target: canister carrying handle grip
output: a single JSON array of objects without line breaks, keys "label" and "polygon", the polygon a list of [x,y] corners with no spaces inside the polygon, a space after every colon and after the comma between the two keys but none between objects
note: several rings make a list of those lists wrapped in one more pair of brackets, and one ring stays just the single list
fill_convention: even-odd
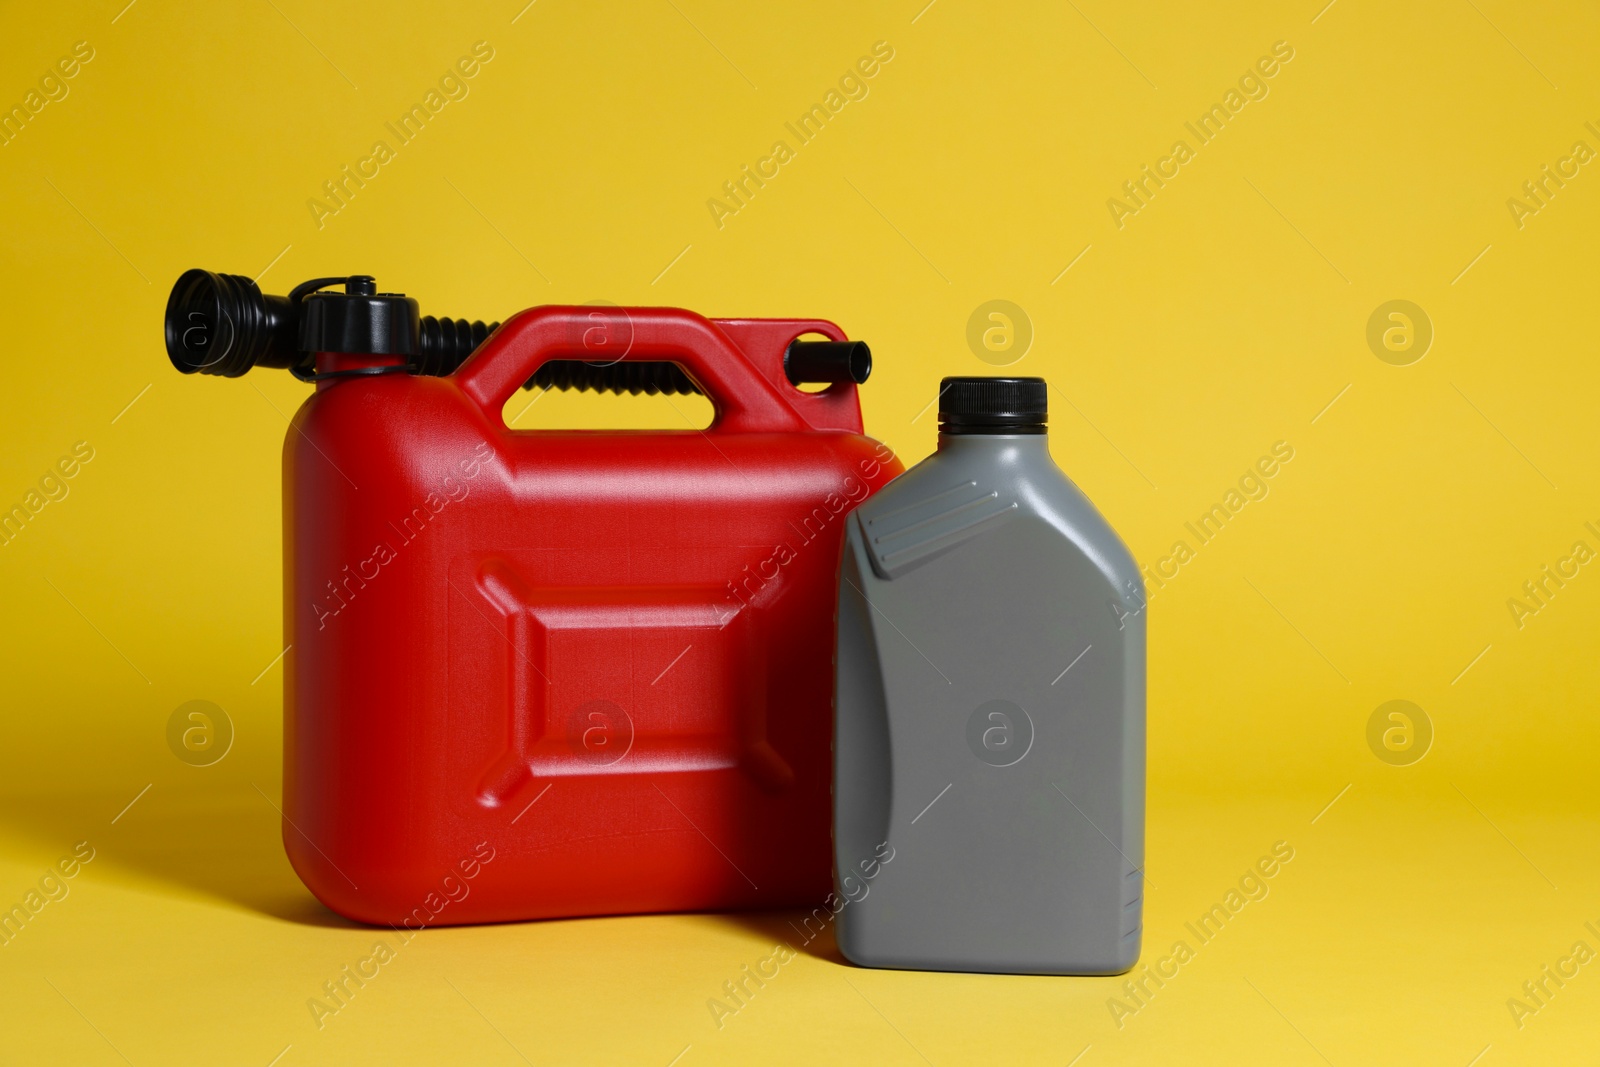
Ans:
[{"label": "canister carrying handle grip", "polygon": [[[716,323],[690,311],[673,308],[630,308],[550,305],[529,309],[508,319],[453,375],[459,387],[497,421],[508,398],[546,362],[557,359],[595,360],[601,351],[609,360],[668,361],[679,363],[710,399],[717,412],[712,429],[733,432],[805,430],[808,424],[779,390],[779,385],[762,373]],[[796,333],[817,332],[839,341],[847,339],[831,322],[796,322]],[[596,329],[614,331],[607,350],[594,343]]]}]

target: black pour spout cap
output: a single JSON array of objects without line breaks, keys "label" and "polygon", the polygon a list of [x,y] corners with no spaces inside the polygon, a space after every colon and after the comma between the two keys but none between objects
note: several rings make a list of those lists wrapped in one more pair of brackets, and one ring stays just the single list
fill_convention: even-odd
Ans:
[{"label": "black pour spout cap", "polygon": [[1046,432],[1048,388],[1044,378],[948,377],[943,379],[939,398],[939,430],[946,434],[1042,434]]},{"label": "black pour spout cap", "polygon": [[412,356],[418,353],[420,345],[420,315],[418,301],[400,294],[378,293],[372,276],[356,275],[346,278],[344,292],[314,292],[304,297],[301,318],[300,351],[355,354]]}]

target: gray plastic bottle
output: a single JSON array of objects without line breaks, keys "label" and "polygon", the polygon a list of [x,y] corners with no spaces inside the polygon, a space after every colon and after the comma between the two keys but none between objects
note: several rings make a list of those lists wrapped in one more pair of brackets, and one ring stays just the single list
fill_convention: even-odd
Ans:
[{"label": "gray plastic bottle", "polygon": [[1136,563],[1113,529],[1051,459],[1044,428],[1048,389],[1042,379],[946,378],[941,389],[939,450],[862,504],[849,518],[840,581],[836,692],[834,835],[838,946],[848,959],[863,966],[1036,974],[1116,974],[1130,969],[1139,955],[1143,906],[1146,600]]}]

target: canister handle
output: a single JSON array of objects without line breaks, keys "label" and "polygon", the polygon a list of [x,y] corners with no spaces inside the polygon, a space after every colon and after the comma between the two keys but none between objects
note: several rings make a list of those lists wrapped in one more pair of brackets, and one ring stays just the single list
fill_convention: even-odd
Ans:
[{"label": "canister handle", "polygon": [[[459,388],[496,420],[509,397],[547,361],[563,358],[592,361],[670,361],[679,364],[704,392],[717,411],[711,429],[727,432],[768,432],[851,427],[835,425],[842,413],[859,427],[859,407],[852,382],[816,394],[801,392],[782,378],[782,352],[787,340],[802,333],[818,333],[838,341],[847,339],[837,325],[821,320],[732,320],[726,325],[749,337],[754,326],[763,334],[787,334],[774,351],[775,374],[764,373],[719,323],[689,311],[677,308],[549,305],[525,310],[506,321],[452,376]],[[854,419],[839,410],[841,400],[853,411]],[[823,404],[823,398],[837,389],[840,393]],[[820,419],[801,413],[815,408]]]}]

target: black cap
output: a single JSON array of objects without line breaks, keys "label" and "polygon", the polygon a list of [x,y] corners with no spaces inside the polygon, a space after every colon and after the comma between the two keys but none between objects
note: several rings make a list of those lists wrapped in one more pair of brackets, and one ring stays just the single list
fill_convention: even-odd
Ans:
[{"label": "black cap", "polygon": [[345,279],[345,293],[314,292],[303,299],[300,328],[300,347],[303,351],[411,356],[418,353],[420,328],[418,302],[401,294],[377,293],[374,278],[356,274]]},{"label": "black cap", "polygon": [[939,398],[939,430],[947,434],[1042,434],[1046,432],[1048,389],[1044,378],[948,377],[943,379]]}]

